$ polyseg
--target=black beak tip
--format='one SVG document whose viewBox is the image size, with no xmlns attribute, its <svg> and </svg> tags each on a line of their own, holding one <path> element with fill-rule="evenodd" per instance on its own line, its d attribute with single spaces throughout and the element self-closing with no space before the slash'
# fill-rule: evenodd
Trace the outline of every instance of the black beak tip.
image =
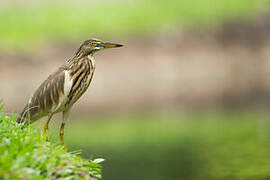
<svg viewBox="0 0 270 180">
<path fill-rule="evenodd" d="M 117 44 L 116 47 L 123 47 L 125 45 L 119 44 Z"/>
</svg>

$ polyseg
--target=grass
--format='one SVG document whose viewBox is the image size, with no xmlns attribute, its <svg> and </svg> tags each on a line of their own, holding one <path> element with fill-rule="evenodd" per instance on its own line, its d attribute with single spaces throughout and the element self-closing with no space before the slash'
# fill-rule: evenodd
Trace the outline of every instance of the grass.
<svg viewBox="0 0 270 180">
<path fill-rule="evenodd" d="M 268 118 L 267 115 L 249 112 L 226 112 L 210 112 L 186 113 L 170 112 L 168 113 L 124 114 L 101 116 L 92 116 L 83 121 L 71 119 L 67 126 L 66 133 L 66 137 L 69 147 L 77 148 L 81 148 L 84 156 L 91 154 L 101 155 L 109 160 L 104 167 L 104 179 L 128 179 L 133 180 L 143 177 L 146 179 L 192 179 L 222 180 L 260 179 L 267 179 L 270 177 L 269 168 L 270 138 Z"/>
<path fill-rule="evenodd" d="M 258 1 L 256 0 L 221 0 L 217 1 L 207 0 L 185 0 L 181 1 L 175 0 L 138 0 L 134 1 L 123 1 L 101 2 L 83 1 L 77 4 L 75 1 L 62 3 L 58 2 L 52 2 L 30 5 L 26 3 L 16 6 L 3 6 L 0 10 L 0 18 L 1 22 L 0 35 L 0 48 L 10 50 L 17 50 L 34 49 L 28 44 L 33 44 L 37 45 L 50 41 L 71 41 L 79 39 L 85 39 L 85 37 L 108 37 L 117 36 L 123 38 L 130 36 L 141 36 L 158 34 L 161 32 L 177 32 L 184 27 L 199 27 L 218 24 L 228 19 L 243 18 L 247 18 L 269 7 L 269 1 L 265 0 Z"/>
<path fill-rule="evenodd" d="M 4 113 L 0 113 L 0 179 L 6 180 L 11 179 L 46 180 L 44 179 L 88 179 L 89 176 L 93 177 L 97 179 L 101 179 L 101 166 L 99 163 L 103 161 L 103 159 L 87 160 L 80 157 L 78 152 L 69 153 L 64 151 L 61 146 L 53 143 L 46 142 L 45 137 L 40 131 L 29 126 L 29 127 L 22 129 L 20 124 L 16 123 L 14 115 L 8 116 Z M 1 104 L 0 110 L 4 107 Z"/>
</svg>

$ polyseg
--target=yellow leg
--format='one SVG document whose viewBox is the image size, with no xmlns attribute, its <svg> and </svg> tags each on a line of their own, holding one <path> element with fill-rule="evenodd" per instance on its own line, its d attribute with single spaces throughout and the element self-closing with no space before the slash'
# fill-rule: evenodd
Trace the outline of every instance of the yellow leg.
<svg viewBox="0 0 270 180">
<path fill-rule="evenodd" d="M 68 117 L 69 113 L 68 112 L 70 111 L 66 110 L 68 111 L 63 111 L 62 122 L 60 130 L 60 139 L 63 146 L 63 148 L 66 152 L 66 146 L 64 140 L 64 132 L 65 122 Z"/>
<path fill-rule="evenodd" d="M 64 149 L 66 152 L 66 146 L 64 140 L 64 130 L 65 122 L 63 121 L 61 125 L 60 132 L 60 139 Z"/>
<path fill-rule="evenodd" d="M 47 135 L 46 140 L 49 141 L 48 134 L 48 128 L 49 130 L 48 126 L 49 128 L 49 123 L 53 115 L 54 114 L 50 114 L 44 126 L 44 133 Z"/>
</svg>

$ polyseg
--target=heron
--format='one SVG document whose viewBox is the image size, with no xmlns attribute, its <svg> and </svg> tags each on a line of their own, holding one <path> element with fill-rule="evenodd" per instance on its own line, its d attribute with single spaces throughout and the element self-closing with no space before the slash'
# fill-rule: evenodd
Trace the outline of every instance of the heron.
<svg viewBox="0 0 270 180">
<path fill-rule="evenodd" d="M 69 59 L 53 73 L 40 85 L 29 99 L 24 108 L 18 117 L 17 120 L 18 123 L 24 123 L 24 125 L 30 124 L 46 116 L 48 117 L 44 126 L 44 131 L 48 140 L 49 123 L 52 118 L 54 114 L 62 112 L 62 121 L 61 126 L 59 131 L 60 139 L 65 151 L 66 147 L 64 140 L 64 130 L 65 124 L 68 118 L 70 110 L 72 107 L 85 92 L 88 88 L 93 78 L 95 70 L 95 60 L 93 56 L 95 53 L 101 50 L 111 48 L 122 47 L 123 45 L 91 38 L 92 39 L 85 40 L 80 46 L 72 58 Z"/>
</svg>

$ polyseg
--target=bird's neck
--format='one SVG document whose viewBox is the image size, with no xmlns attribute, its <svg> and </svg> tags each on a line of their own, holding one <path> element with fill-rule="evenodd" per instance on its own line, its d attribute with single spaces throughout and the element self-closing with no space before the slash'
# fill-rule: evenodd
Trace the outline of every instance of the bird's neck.
<svg viewBox="0 0 270 180">
<path fill-rule="evenodd" d="M 95 60 L 93 54 L 91 54 L 87 56 L 87 60 L 90 62 L 93 69 L 94 71 L 95 69 Z"/>
<path fill-rule="evenodd" d="M 95 68 L 95 60 L 93 56 L 93 54 L 89 54 L 89 55 L 81 57 L 77 57 L 76 55 L 72 58 L 66 61 L 66 67 L 67 65 L 68 69 L 71 69 L 77 66 L 81 66 L 79 65 L 86 63 L 91 63 L 91 66 L 93 66 L 92 68 L 96 69 Z"/>
</svg>

